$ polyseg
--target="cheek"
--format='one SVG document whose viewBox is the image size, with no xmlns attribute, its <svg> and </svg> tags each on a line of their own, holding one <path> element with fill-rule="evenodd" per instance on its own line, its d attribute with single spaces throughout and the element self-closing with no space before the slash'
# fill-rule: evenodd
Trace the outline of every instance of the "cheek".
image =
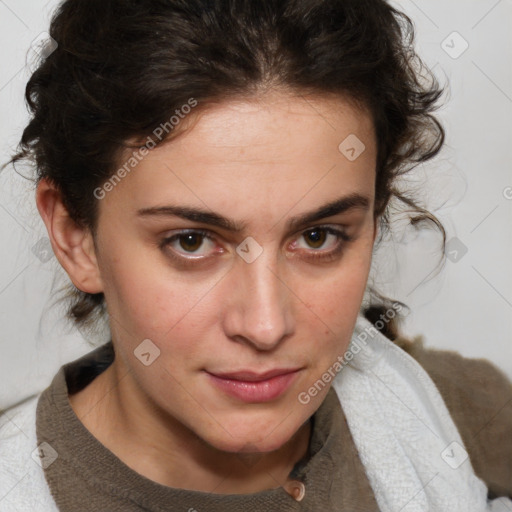
<svg viewBox="0 0 512 512">
<path fill-rule="evenodd" d="M 209 279 L 205 278 L 200 285 L 194 285 L 185 281 L 178 273 L 171 273 L 166 265 L 153 259 L 149 260 L 148 255 L 144 253 L 147 249 L 139 254 L 135 251 L 122 251 L 131 256 L 124 256 L 113 251 L 111 260 L 104 264 L 101 270 L 104 284 L 104 293 L 109 312 L 115 323 L 120 324 L 128 331 L 138 337 L 148 338 L 155 337 L 176 328 L 185 320 L 204 294 L 209 285 Z"/>
<path fill-rule="evenodd" d="M 307 292 L 307 296 L 304 302 L 304 313 L 299 316 L 302 320 L 301 330 L 309 332 L 309 336 L 314 336 L 321 344 L 321 353 L 316 356 L 323 365 L 336 358 L 346 350 L 358 315 L 360 310 L 366 286 L 371 258 L 358 258 L 356 264 L 348 265 L 343 269 L 327 278 L 315 283 L 311 282 L 304 288 Z"/>
<path fill-rule="evenodd" d="M 346 265 L 340 266 L 339 270 L 331 273 L 315 282 L 310 282 L 305 286 L 306 296 L 304 302 L 305 306 L 313 312 L 329 326 L 337 324 L 345 319 L 349 320 L 359 312 L 366 287 L 371 260 L 372 258 L 357 254 L 353 261 L 346 261 Z"/>
</svg>

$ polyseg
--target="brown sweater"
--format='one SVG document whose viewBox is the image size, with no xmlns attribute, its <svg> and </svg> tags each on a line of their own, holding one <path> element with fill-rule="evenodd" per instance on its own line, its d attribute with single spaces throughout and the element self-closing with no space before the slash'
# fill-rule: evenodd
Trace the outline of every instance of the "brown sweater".
<svg viewBox="0 0 512 512">
<path fill-rule="evenodd" d="M 228 512 L 246 510 L 253 512 L 279 511 L 372 512 L 379 510 L 336 394 L 332 388 L 313 418 L 309 455 L 295 466 L 286 486 L 247 495 L 219 495 L 166 487 L 143 477 L 128 467 L 91 435 L 76 416 L 69 403 L 68 395 L 84 387 L 113 361 L 112 344 L 107 344 L 78 360 L 63 367 L 39 400 L 37 412 L 37 427 L 38 443 L 46 441 L 59 453 L 58 459 L 45 470 L 47 481 L 58 506 L 62 512 L 95 511 L 114 512 L 149 511 Z M 490 497 L 512 495 L 512 385 L 498 369 L 487 361 L 466 359 L 454 352 L 424 349 L 419 337 L 412 341 L 400 337 L 395 342 L 414 357 L 431 376 L 445 400 L 468 451 L 476 474 L 488 484 Z M 301 482 L 305 491 L 303 499 L 299 501 L 293 497 L 295 489 Z"/>
</svg>

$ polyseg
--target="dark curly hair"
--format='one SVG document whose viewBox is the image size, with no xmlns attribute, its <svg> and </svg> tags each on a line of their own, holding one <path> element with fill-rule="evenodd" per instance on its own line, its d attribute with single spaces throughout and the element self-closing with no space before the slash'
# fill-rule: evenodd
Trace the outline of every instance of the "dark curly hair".
<svg viewBox="0 0 512 512">
<path fill-rule="evenodd" d="M 98 202 L 93 192 L 110 178 L 116 170 L 121 152 L 143 140 L 192 97 L 198 102 L 197 111 L 211 102 L 248 97 L 277 87 L 297 94 L 332 94 L 349 98 L 367 110 L 373 118 L 377 141 L 375 217 L 380 223 L 380 239 L 390 230 L 390 200 L 397 201 L 409 212 L 412 225 L 427 219 L 441 231 L 444 245 L 446 234 L 438 219 L 397 187 L 397 178 L 438 153 L 444 142 L 444 129 L 433 114 L 443 90 L 413 50 L 414 28 L 410 19 L 383 0 L 112 0 L 64 0 L 55 13 L 48 31 L 59 47 L 39 63 L 26 86 L 26 97 L 31 115 L 11 164 L 27 158 L 33 161 L 37 170 L 36 184 L 45 177 L 58 187 L 73 221 L 95 234 Z M 104 294 L 87 294 L 71 286 L 64 298 L 69 301 L 68 317 L 80 328 L 105 311 Z M 365 310 L 365 316 L 393 340 L 398 334 L 396 321 L 377 322 L 393 302 L 372 289 L 373 302 Z"/>
</svg>

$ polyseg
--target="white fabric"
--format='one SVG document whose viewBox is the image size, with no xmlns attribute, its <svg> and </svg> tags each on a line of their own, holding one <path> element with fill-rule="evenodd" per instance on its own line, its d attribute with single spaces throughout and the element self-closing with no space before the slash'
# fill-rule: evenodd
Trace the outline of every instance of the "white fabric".
<svg viewBox="0 0 512 512">
<path fill-rule="evenodd" d="M 10 409 L 0 416 L 0 512 L 54 512 L 58 510 L 47 485 L 41 464 L 45 461 L 38 457 L 36 430 L 36 411 L 38 396 L 34 396 L 18 406 Z"/>
<path fill-rule="evenodd" d="M 484 511 L 503 512 L 512 511 L 512 501 L 504 497 L 488 502 L 486 484 L 475 475 L 458 431 L 440 394 L 430 377 L 417 361 L 378 331 L 368 320 L 359 315 L 348 351 L 354 357 L 339 372 L 333 383 L 345 413 L 349 427 L 381 512 L 480 512 Z"/>
<path fill-rule="evenodd" d="M 503 497 L 487 502 L 487 488 L 483 481 L 475 475 L 469 459 L 464 460 L 464 445 L 442 398 L 430 377 L 415 360 L 374 328 L 364 317 L 359 316 L 349 348 L 353 358 L 339 373 L 332 383 L 340 399 L 346 418 L 381 512 L 511 512 L 512 501 Z M 0 512 L 54 512 L 58 510 L 47 486 L 38 453 L 35 422 L 38 395 L 0 416 Z"/>
</svg>

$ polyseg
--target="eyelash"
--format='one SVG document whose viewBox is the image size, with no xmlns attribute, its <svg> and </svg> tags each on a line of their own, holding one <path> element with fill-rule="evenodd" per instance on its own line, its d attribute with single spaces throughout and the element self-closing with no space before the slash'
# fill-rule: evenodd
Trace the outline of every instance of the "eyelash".
<svg viewBox="0 0 512 512">
<path fill-rule="evenodd" d="M 328 234 L 334 235 L 337 239 L 336 247 L 329 251 L 321 251 L 313 250 L 307 259 L 316 260 L 333 261 L 343 250 L 346 244 L 354 240 L 354 237 L 348 235 L 345 231 L 328 226 L 316 226 L 301 232 L 300 236 L 303 236 L 307 233 L 317 230 L 321 230 Z M 182 256 L 177 256 L 174 251 L 170 252 L 165 250 L 166 247 L 176 240 L 183 236 L 190 234 L 198 235 L 214 242 L 214 239 L 209 232 L 201 229 L 189 229 L 173 234 L 172 236 L 164 238 L 159 244 L 159 248 L 165 251 L 168 256 L 172 259 L 183 265 L 196 265 L 197 261 L 204 261 L 210 257 L 193 258 Z"/>
</svg>

